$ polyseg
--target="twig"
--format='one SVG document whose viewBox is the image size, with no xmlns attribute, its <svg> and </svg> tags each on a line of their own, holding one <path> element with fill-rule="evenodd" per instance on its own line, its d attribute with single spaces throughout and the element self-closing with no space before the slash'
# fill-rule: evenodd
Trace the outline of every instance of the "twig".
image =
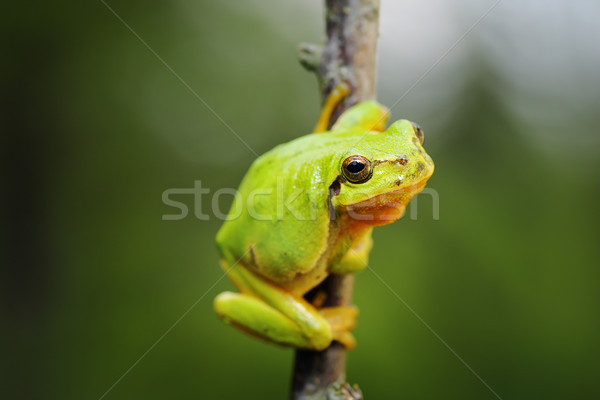
<svg viewBox="0 0 600 400">
<path fill-rule="evenodd" d="M 330 126 L 344 110 L 361 101 L 375 98 L 375 60 L 379 13 L 379 0 L 326 0 L 326 44 L 322 47 L 305 44 L 300 45 L 300 61 L 304 67 L 316 73 L 322 100 L 341 82 L 345 82 L 350 88 L 350 94 L 336 107 L 330 121 Z M 345 381 L 346 351 L 340 343 L 333 342 L 330 347 L 322 351 L 296 350 L 291 400 L 344 399 L 352 400 L 363 398 L 358 388 L 351 388 Z M 325 291 L 327 296 L 324 306 L 351 305 L 354 280 L 354 275 L 330 275 L 315 291 Z"/>
</svg>

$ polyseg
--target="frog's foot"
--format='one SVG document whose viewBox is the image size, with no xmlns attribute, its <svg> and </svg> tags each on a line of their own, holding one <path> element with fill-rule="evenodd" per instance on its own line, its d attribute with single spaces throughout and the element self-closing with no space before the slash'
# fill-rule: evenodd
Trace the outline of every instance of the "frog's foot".
<svg viewBox="0 0 600 400">
<path fill-rule="evenodd" d="M 311 301 L 312 306 L 318 309 L 322 308 L 322 307 L 325 302 L 327 298 L 327 293 L 323 290 L 319 290 L 314 296 Z"/>
<path fill-rule="evenodd" d="M 334 340 L 340 343 L 348 350 L 353 350 L 356 346 L 356 340 L 353 334 L 347 331 L 343 331 L 341 332 L 334 332 L 333 339 Z"/>
<path fill-rule="evenodd" d="M 331 328 L 333 339 L 343 344 L 349 351 L 356 347 L 356 341 L 353 335 L 349 332 L 355 328 L 356 324 L 356 318 L 358 315 L 358 308 L 355 306 L 339 306 L 335 307 L 326 307 L 319 310 L 320 314 L 327 320 Z"/>
</svg>

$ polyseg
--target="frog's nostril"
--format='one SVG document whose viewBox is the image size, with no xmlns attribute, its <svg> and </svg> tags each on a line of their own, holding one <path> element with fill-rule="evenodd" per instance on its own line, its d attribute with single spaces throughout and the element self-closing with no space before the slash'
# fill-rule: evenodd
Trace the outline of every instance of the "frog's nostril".
<svg viewBox="0 0 600 400">
<path fill-rule="evenodd" d="M 419 144 L 420 144 L 418 139 L 414 137 L 413 138 L 412 140 L 414 144 L 417 151 L 423 156 L 425 156 L 425 154 L 422 148 Z"/>
<path fill-rule="evenodd" d="M 415 133 L 416 136 L 421 145 L 423 144 L 424 140 L 424 133 L 421 127 L 417 124 L 413 122 L 412 121 L 412 125 L 414 129 Z"/>
<path fill-rule="evenodd" d="M 398 159 L 398 163 L 401 165 L 406 165 L 408 163 L 408 159 L 404 157 L 399 157 Z"/>
</svg>

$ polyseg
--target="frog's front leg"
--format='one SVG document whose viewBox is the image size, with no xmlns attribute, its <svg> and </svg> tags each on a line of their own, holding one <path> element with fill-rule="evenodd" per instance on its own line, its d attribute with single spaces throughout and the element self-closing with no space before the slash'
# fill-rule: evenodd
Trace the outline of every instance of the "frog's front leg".
<svg viewBox="0 0 600 400">
<path fill-rule="evenodd" d="M 372 234 L 372 229 L 368 229 L 359 239 L 354 242 L 339 262 L 333 265 L 329 268 L 330 272 L 336 274 L 347 274 L 359 271 L 367 267 L 369 255 L 373 245 Z"/>
<path fill-rule="evenodd" d="M 319 311 L 304 299 L 296 296 L 257 275 L 240 264 L 228 271 L 229 277 L 242 293 L 238 294 L 229 292 L 222 293 L 215 299 L 214 306 L 217 313 L 224 321 L 252 335 L 274 343 L 301 348 L 320 350 L 325 348 L 334 340 L 338 340 L 348 348 L 353 348 L 356 342 L 349 331 L 355 327 L 356 309 L 351 307 L 336 307 Z M 223 262 L 224 269 L 228 263 Z"/>
</svg>

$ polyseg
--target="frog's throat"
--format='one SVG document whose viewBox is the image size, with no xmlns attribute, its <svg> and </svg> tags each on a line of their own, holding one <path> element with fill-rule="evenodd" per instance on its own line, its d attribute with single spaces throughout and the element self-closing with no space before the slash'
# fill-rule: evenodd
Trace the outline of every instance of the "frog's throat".
<svg viewBox="0 0 600 400">
<path fill-rule="evenodd" d="M 359 225 L 368 225 L 375 226 L 389 224 L 401 218 L 409 201 L 417 194 L 423 190 L 429 178 L 428 177 L 414 184 L 403 187 L 396 190 L 374 196 L 368 199 L 353 204 L 342 206 L 342 211 L 350 220 Z"/>
</svg>

